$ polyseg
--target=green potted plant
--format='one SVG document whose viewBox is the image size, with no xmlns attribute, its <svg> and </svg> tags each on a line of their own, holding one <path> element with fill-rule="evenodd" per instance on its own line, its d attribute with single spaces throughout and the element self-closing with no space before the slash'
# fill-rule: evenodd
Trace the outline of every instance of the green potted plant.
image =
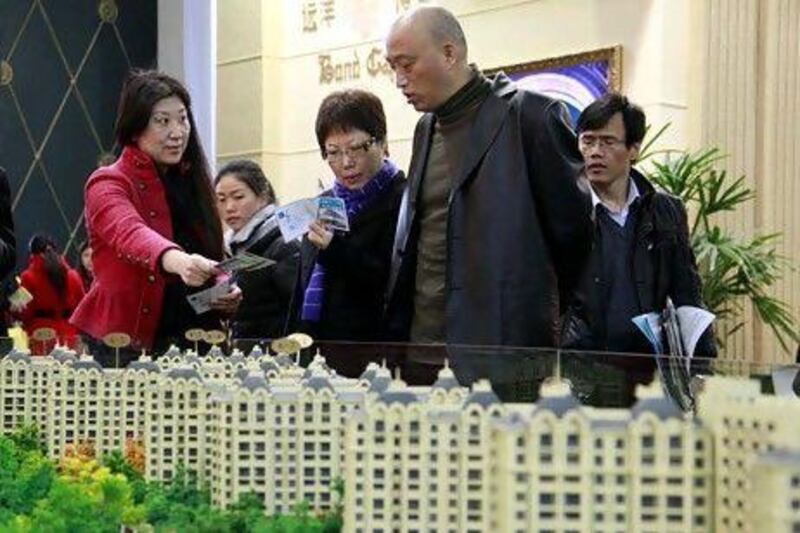
<svg viewBox="0 0 800 533">
<path fill-rule="evenodd" d="M 756 234 L 749 238 L 738 237 L 715 222 L 715 215 L 724 212 L 735 211 L 755 197 L 755 192 L 746 185 L 744 176 L 733 179 L 723 170 L 718 170 L 715 164 L 726 157 L 717 147 L 705 148 L 693 152 L 677 150 L 653 150 L 654 144 L 668 128 L 668 123 L 645 141 L 638 163 L 648 160 L 648 166 L 642 172 L 658 187 L 682 199 L 688 210 L 690 239 L 703 283 L 703 299 L 708 309 L 718 317 L 715 333 L 720 346 L 724 346 L 725 339 L 744 326 L 742 315 L 744 302 L 750 301 L 759 319 L 773 331 L 784 350 L 791 352 L 800 340 L 800 329 L 789 304 L 771 295 L 769 290 L 785 272 L 794 269 L 788 259 L 776 252 L 775 245 L 782 233 Z M 660 161 L 654 158 L 656 154 L 667 155 Z"/>
</svg>

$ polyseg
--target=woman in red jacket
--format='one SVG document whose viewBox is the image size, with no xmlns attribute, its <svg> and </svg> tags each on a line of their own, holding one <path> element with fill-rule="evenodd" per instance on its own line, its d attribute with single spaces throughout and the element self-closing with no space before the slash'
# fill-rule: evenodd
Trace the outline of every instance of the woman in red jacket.
<svg viewBox="0 0 800 533">
<path fill-rule="evenodd" d="M 50 352 L 57 341 L 72 348 L 77 348 L 79 341 L 78 330 L 67 322 L 69 317 L 84 295 L 83 284 L 79 274 L 67 264 L 65 260 L 56 250 L 56 246 L 50 238 L 43 235 L 35 235 L 31 240 L 29 246 L 30 257 L 28 266 L 20 276 L 20 284 L 32 295 L 32 300 L 21 310 L 14 314 L 20 319 L 29 339 L 32 355 L 44 355 Z M 44 342 L 33 340 L 33 333 L 40 328 L 52 328 L 56 334 L 56 339 Z"/>
<path fill-rule="evenodd" d="M 85 190 L 85 215 L 91 247 L 95 279 L 89 291 L 72 316 L 72 323 L 97 341 L 113 331 L 130 334 L 133 350 L 152 349 L 157 353 L 173 342 L 181 342 L 186 330 L 192 328 L 219 328 L 223 313 L 233 313 L 241 299 L 241 291 L 236 287 L 214 303 L 214 311 L 197 315 L 187 302 L 188 288 L 211 284 L 219 273 L 214 265 L 223 255 L 222 229 L 217 213 L 206 159 L 196 131 L 189 94 L 177 80 L 156 71 L 133 71 L 123 87 L 116 124 L 116 139 L 123 152 L 115 163 L 94 172 L 87 182 Z M 100 349 L 99 341 L 93 348 L 101 363 L 110 365 L 112 357 Z M 135 357 L 132 350 L 125 359 Z"/>
</svg>

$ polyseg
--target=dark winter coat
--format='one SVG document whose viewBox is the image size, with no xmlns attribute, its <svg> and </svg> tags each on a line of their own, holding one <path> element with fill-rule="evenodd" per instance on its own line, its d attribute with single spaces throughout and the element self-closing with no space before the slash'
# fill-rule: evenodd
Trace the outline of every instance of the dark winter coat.
<svg viewBox="0 0 800 533">
<path fill-rule="evenodd" d="M 692 249 L 690 245 L 686 210 L 681 200 L 673 196 L 656 190 L 644 176 L 633 169 L 632 177 L 640 193 L 630 271 L 635 281 L 639 313 L 660 312 L 665 308 L 667 296 L 671 298 L 676 308 L 685 305 L 703 307 L 701 283 Z M 594 253 L 582 278 L 580 290 L 565 319 L 563 344 L 565 348 L 585 350 L 605 350 L 606 312 L 603 299 L 597 286 L 603 283 L 599 256 Z M 712 331 L 710 327 L 699 341 L 695 351 L 695 356 L 716 357 L 716 349 Z M 648 354 L 651 350 L 642 334 L 641 351 Z M 595 249 L 599 248 L 599 230 L 595 229 Z"/>
<path fill-rule="evenodd" d="M 262 269 L 239 273 L 236 280 L 243 293 L 243 298 L 232 324 L 233 334 L 236 339 L 255 338 L 277 338 L 286 334 L 292 296 L 299 265 L 299 245 L 297 241 L 285 242 L 281 236 L 279 228 L 272 218 L 268 218 L 254 228 L 247 240 L 231 245 L 231 251 L 234 255 L 245 251 L 275 261 L 275 264 Z"/>
<path fill-rule="evenodd" d="M 317 323 L 301 322 L 301 329 L 322 340 L 341 340 L 371 342 L 384 340 L 386 333 L 384 318 L 385 289 L 388 280 L 392 253 L 392 246 L 399 207 L 406 181 L 402 172 L 398 172 L 398 176 L 393 182 L 391 188 L 349 221 L 350 231 L 345 233 L 337 232 L 328 247 L 321 252 L 305 237 L 301 247 L 301 274 L 296 295 L 296 318 L 301 316 L 304 292 L 317 260 L 326 268 L 321 320 Z"/>
<path fill-rule="evenodd" d="M 461 175 L 455 176 L 449 202 L 446 277 L 446 331 L 448 343 L 550 347 L 557 343 L 561 296 L 570 294 L 589 250 L 591 239 L 591 203 L 587 188 L 578 182 L 581 160 L 574 135 L 562 103 L 520 88 L 501 73 L 492 81 L 492 91 L 479 108 L 465 148 Z M 415 131 L 408 189 L 399 217 L 389 289 L 388 311 L 392 335 L 397 340 L 407 340 L 413 313 L 418 224 L 415 214 L 436 118 L 430 112 L 421 118 Z"/>
</svg>

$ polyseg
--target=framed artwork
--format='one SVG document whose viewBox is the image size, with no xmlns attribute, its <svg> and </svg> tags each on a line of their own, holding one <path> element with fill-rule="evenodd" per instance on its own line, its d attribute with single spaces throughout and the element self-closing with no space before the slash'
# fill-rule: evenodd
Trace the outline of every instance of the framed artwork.
<svg viewBox="0 0 800 533">
<path fill-rule="evenodd" d="M 622 46 L 616 46 L 496 68 L 484 71 L 488 77 L 501 71 L 523 88 L 529 89 L 563 101 L 566 105 L 572 117 L 574 123 L 583 109 L 600 96 L 610 91 L 620 91 L 622 87 Z"/>
</svg>

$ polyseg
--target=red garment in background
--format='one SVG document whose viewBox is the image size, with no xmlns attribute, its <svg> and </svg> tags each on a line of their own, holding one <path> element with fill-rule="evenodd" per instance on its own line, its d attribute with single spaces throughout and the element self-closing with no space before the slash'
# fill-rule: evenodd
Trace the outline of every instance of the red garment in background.
<svg viewBox="0 0 800 533">
<path fill-rule="evenodd" d="M 64 295 L 59 295 L 47 275 L 41 254 L 33 254 L 30 259 L 28 268 L 20 274 L 20 285 L 30 292 L 33 298 L 23 310 L 14 314 L 20 319 L 29 339 L 30 352 L 35 355 L 47 355 L 55 345 L 55 340 L 46 342 L 36 341 L 32 338 L 33 332 L 41 328 L 51 328 L 55 330 L 59 342 L 72 348 L 77 348 L 80 342 L 78 329 L 69 324 L 69 317 L 84 295 L 83 283 L 79 274 L 62 258 L 62 263 L 67 270 L 66 287 Z"/>
</svg>

